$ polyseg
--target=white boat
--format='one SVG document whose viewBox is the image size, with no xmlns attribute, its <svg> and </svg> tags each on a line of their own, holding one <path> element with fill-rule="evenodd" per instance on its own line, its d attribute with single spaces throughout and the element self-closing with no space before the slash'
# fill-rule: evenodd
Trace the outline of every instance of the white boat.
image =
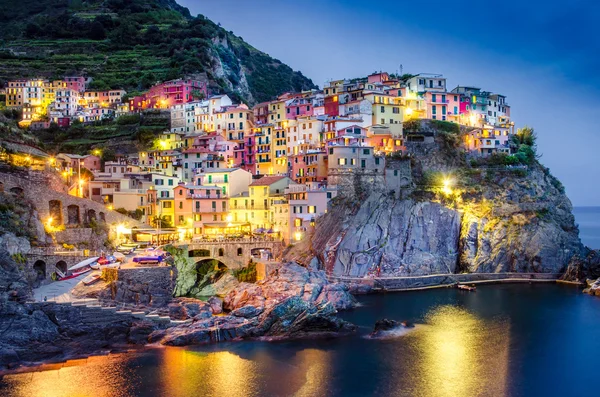
<svg viewBox="0 0 600 397">
<path fill-rule="evenodd" d="M 82 280 L 82 283 L 85 285 L 90 285 L 94 283 L 100 279 L 101 277 L 101 275 L 97 273 L 95 273 L 90 275 L 89 275 Z"/>
<path fill-rule="evenodd" d="M 98 257 L 94 257 L 82 261 L 80 262 L 68 269 L 68 272 L 78 273 L 86 267 L 92 267 L 90 266 L 100 258 Z"/>
</svg>

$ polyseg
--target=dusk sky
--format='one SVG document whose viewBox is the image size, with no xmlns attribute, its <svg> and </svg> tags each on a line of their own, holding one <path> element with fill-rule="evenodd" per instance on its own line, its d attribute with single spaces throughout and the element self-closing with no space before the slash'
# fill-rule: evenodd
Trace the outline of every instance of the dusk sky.
<svg viewBox="0 0 600 397">
<path fill-rule="evenodd" d="M 388 0 L 373 1 L 311 0 L 298 1 L 276 0 L 223 0 L 213 1 L 179 0 L 193 15 L 202 14 L 241 37 L 250 44 L 300 71 L 321 87 L 326 80 L 364 76 L 376 70 L 397 72 L 402 64 L 404 73 L 439 73 L 447 77 L 449 90 L 458 85 L 469 85 L 506 95 L 516 126 L 533 126 L 538 134 L 538 151 L 542 156 L 541 161 L 563 182 L 574 205 L 600 205 L 600 155 L 600 121 L 593 119 L 600 115 L 600 36 L 596 33 L 600 20 L 600 1 L 537 1 L 507 0 L 496 2 L 476 2 L 459 4 L 445 1 L 411 2 Z"/>
</svg>

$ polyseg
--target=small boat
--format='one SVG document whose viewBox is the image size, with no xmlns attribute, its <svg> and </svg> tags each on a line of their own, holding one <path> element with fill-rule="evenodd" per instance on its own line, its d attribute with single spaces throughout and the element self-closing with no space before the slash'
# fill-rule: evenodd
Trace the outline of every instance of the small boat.
<svg viewBox="0 0 600 397">
<path fill-rule="evenodd" d="M 87 267 L 91 267 L 99 258 L 100 257 L 94 257 L 82 261 L 80 262 L 68 269 L 68 272 L 76 272 Z"/>
<path fill-rule="evenodd" d="M 158 263 L 162 262 L 166 258 L 166 254 L 163 250 L 159 249 L 153 249 L 151 248 L 146 250 L 142 254 L 138 255 L 133 258 L 133 262 L 138 263 Z"/>
<path fill-rule="evenodd" d="M 95 273 L 89 275 L 82 280 L 82 283 L 85 285 L 90 285 L 98 281 L 101 277 L 101 275 L 97 273 Z"/>
<path fill-rule="evenodd" d="M 116 268 L 120 267 L 120 263 L 118 262 L 116 257 L 115 257 L 111 255 L 104 257 L 98 258 L 96 262 L 90 265 L 91 268 L 97 270 L 104 268 Z"/>
<path fill-rule="evenodd" d="M 162 262 L 164 256 L 160 255 L 141 255 L 133 258 L 133 262 L 138 263 L 158 263 Z"/>
<path fill-rule="evenodd" d="M 69 275 L 65 275 L 57 269 L 56 272 L 58 276 L 58 281 L 61 281 L 75 278 L 88 272 L 92 269 L 88 267 L 73 273 Z"/>
<path fill-rule="evenodd" d="M 140 244 L 134 243 L 125 243 L 120 245 L 117 249 L 118 252 L 125 254 L 130 254 L 140 247 Z"/>
<path fill-rule="evenodd" d="M 117 262 L 124 262 L 126 258 L 127 257 L 123 254 L 119 252 L 114 252 L 112 256 L 115 258 Z"/>
<path fill-rule="evenodd" d="M 470 286 L 462 284 L 458 284 L 457 287 L 458 289 L 468 291 L 472 291 L 472 292 L 476 291 L 476 287 L 474 286 Z"/>
</svg>

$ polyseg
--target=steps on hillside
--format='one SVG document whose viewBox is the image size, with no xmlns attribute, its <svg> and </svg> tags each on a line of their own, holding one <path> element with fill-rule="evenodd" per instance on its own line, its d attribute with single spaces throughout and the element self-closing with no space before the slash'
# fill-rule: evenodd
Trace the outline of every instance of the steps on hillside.
<svg viewBox="0 0 600 397">
<path fill-rule="evenodd" d="M 158 314 L 147 314 L 142 311 L 135 311 L 127 309 L 120 309 L 115 306 L 102 306 L 100 302 L 96 299 L 83 299 L 79 300 L 66 302 L 55 302 L 58 304 L 69 304 L 75 307 L 85 308 L 86 310 L 82 312 L 82 316 L 85 322 L 92 324 L 106 322 L 114 322 L 123 321 L 124 316 L 130 316 L 142 320 L 147 320 L 162 324 L 167 324 L 178 325 L 192 323 L 192 319 L 184 320 L 174 320 L 167 316 L 162 316 Z"/>
</svg>

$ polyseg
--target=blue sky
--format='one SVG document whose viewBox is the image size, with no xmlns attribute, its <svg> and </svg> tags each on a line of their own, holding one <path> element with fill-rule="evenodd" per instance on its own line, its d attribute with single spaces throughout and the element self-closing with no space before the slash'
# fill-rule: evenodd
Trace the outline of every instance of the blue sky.
<svg viewBox="0 0 600 397">
<path fill-rule="evenodd" d="M 448 80 L 448 86 L 470 85 L 507 95 L 515 124 L 533 126 L 538 134 L 538 152 L 542 154 L 541 161 L 563 182 L 574 205 L 600 205 L 600 130 L 598 118 L 600 114 L 600 37 L 597 32 L 600 24 L 600 1 L 535 1 L 511 0 L 469 2 L 465 3 L 431 0 L 427 2 L 383 0 L 378 1 L 306 0 L 226 0 L 210 1 L 178 0 L 194 14 L 202 14 L 243 38 L 255 47 L 301 71 L 321 87 L 326 80 L 364 76 L 376 70 L 396 72 L 402 64 L 404 73 L 442 73 Z"/>
</svg>

